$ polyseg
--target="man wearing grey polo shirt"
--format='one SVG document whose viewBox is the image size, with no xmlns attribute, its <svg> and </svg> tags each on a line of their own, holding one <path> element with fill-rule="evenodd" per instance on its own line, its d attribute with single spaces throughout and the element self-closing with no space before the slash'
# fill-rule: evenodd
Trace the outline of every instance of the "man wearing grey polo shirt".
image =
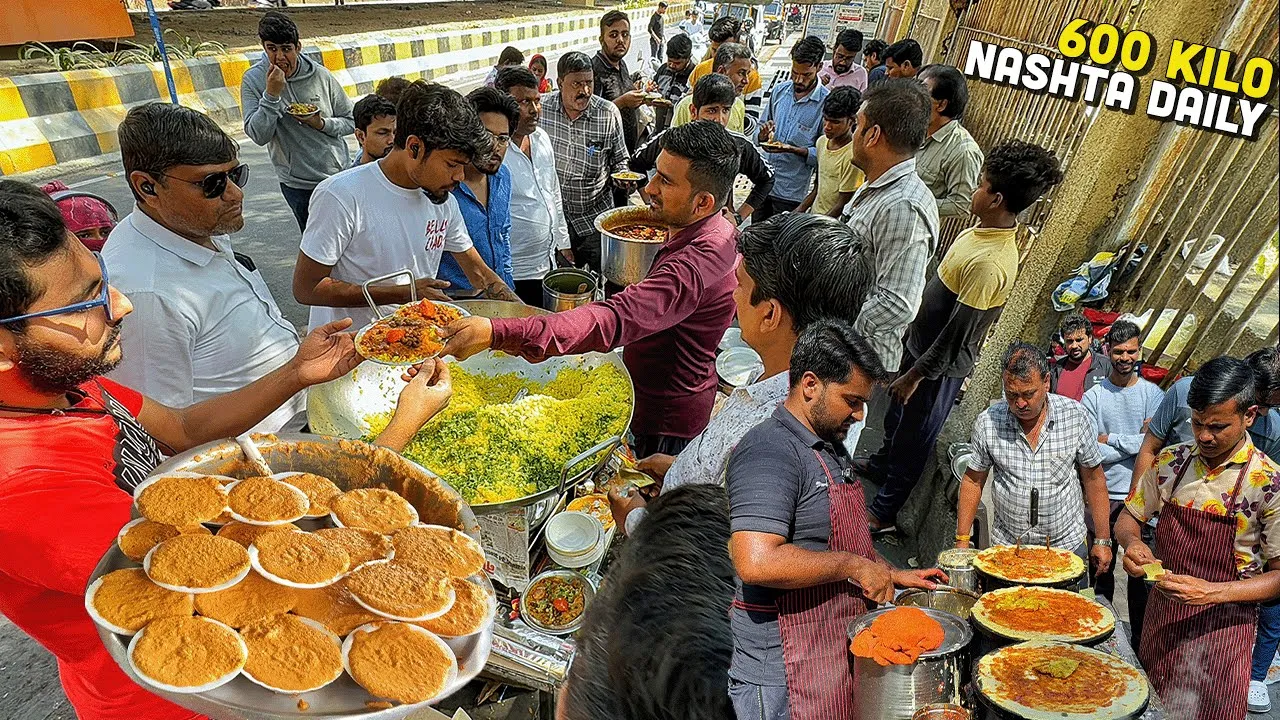
<svg viewBox="0 0 1280 720">
<path fill-rule="evenodd" d="M 661 494 L 688 484 L 722 484 L 729 453 L 750 429 L 770 416 L 786 396 L 788 385 L 787 373 L 798 334 L 822 317 L 856 318 L 871 277 L 871 259 L 862 241 L 846 226 L 824 216 L 790 213 L 747 227 L 737 241 L 740 259 L 735 270 L 738 283 L 734 296 L 742 340 L 759 354 L 765 367 L 759 380 L 734 390 L 708 425 L 678 456 L 655 454 L 639 460 L 638 468 L 662 481 Z M 609 494 L 616 523 L 630 535 L 646 514 L 644 499 L 635 493 L 625 497 L 615 490 Z"/>
<path fill-rule="evenodd" d="M 919 81 L 891 78 L 868 89 L 857 115 L 852 148 L 853 163 L 864 171 L 867 181 L 856 190 L 844 213 L 849 225 L 868 240 L 875 259 L 875 287 L 867 297 L 855 325 L 890 371 L 899 370 L 904 332 L 918 310 L 926 281 L 926 269 L 936 247 L 939 225 L 937 206 L 932 193 L 916 173 L 915 155 L 924 140 L 931 113 L 931 100 Z"/>
<path fill-rule="evenodd" d="M 1002 364 L 1005 401 L 996 403 L 980 414 L 972 434 L 973 455 L 959 490 L 956 547 L 969 547 L 974 519 L 987 477 L 994 473 L 992 544 L 1009 546 L 1025 533 L 1024 541 L 1031 545 L 1048 543 L 1091 559 L 1096 575 L 1110 570 L 1113 544 L 1110 531 L 1108 492 L 1094 426 L 1082 404 L 1048 391 L 1049 367 L 1042 351 L 1026 342 L 1014 342 L 1005 353 Z M 1086 503 L 1097 532 L 1092 548 L 1085 552 L 1086 536 L 1084 513 Z M 1031 490 L 1038 491 L 1038 523 L 1033 529 L 1030 519 Z"/>
<path fill-rule="evenodd" d="M 155 103 L 134 107 L 118 127 L 119 141 L 126 178 L 137 202 L 135 210 L 113 230 L 102 254 L 115 288 L 130 298 L 136 320 L 122 326 L 123 362 L 109 377 L 165 405 L 180 408 L 242 388 L 284 365 L 300 347 L 297 332 L 282 316 L 264 280 L 247 257 L 235 254 L 229 235 L 244 228 L 242 187 L 248 180 L 248 167 L 238 160 L 238 146 L 214 121 L 195 110 L 166 103 Z M 256 431 L 275 432 L 305 407 L 305 393 L 299 393 L 255 426 Z"/>
<path fill-rule="evenodd" d="M 848 624 L 874 604 L 892 601 L 895 586 L 934 589 L 934 580 L 947 581 L 941 570 L 896 570 L 875 552 L 866 518 L 864 493 L 842 442 L 851 425 L 861 420 L 873 385 L 884 381 L 885 372 L 874 352 L 846 320 L 821 320 L 811 323 L 798 338 L 790 361 L 788 396 L 771 416 L 747 433 L 729 457 L 726 476 L 730 508 L 730 554 L 738 579 L 730 616 L 734 638 L 729 693 L 739 720 L 853 720 L 854 690 L 848 663 Z"/>
</svg>

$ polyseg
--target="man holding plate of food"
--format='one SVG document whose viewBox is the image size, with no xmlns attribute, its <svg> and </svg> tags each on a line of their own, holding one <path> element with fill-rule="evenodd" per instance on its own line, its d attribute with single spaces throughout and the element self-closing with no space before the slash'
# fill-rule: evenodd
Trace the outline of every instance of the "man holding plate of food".
<svg viewBox="0 0 1280 720">
<path fill-rule="evenodd" d="M 658 452 L 675 455 L 707 426 L 716 391 L 715 348 L 734 315 L 736 228 L 721 212 L 730 197 L 739 162 L 738 148 L 728 132 L 714 122 L 700 121 L 666 131 L 655 174 L 645 190 L 655 222 L 666 227 L 666 239 L 646 277 L 608 299 L 549 316 L 512 319 L 463 318 L 441 331 L 447 341 L 443 353 L 465 358 L 490 348 L 536 361 L 559 355 L 609 351 L 625 345 L 623 359 L 635 383 L 634 449 L 641 458 Z"/>
</svg>

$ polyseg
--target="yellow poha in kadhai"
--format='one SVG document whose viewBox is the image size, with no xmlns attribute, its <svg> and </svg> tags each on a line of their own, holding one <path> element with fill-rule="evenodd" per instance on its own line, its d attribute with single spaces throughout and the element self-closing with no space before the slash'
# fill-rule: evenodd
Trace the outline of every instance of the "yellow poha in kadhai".
<svg viewBox="0 0 1280 720">
<path fill-rule="evenodd" d="M 454 394 L 447 408 L 425 425 L 404 450 L 403 455 L 441 476 L 470 503 L 495 503 L 519 498 L 557 485 L 563 465 L 578 454 L 623 431 L 632 408 L 629 381 L 614 365 L 605 364 L 590 370 L 567 368 L 546 384 L 526 380 L 513 373 L 490 376 L 470 372 L 456 364 L 449 365 Z M 370 440 L 389 423 L 390 414 L 369 417 Z M 511 402 L 522 388 L 530 393 L 517 402 Z"/>
</svg>

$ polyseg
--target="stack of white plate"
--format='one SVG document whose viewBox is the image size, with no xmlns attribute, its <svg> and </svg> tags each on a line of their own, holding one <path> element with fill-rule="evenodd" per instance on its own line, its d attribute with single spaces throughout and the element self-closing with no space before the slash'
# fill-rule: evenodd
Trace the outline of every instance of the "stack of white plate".
<svg viewBox="0 0 1280 720">
<path fill-rule="evenodd" d="M 604 531 L 599 520 L 587 513 L 572 511 L 566 511 L 553 516 L 547 523 L 544 536 L 549 557 L 556 564 L 566 568 L 580 568 L 590 565 L 600 559 L 605 552 Z"/>
</svg>

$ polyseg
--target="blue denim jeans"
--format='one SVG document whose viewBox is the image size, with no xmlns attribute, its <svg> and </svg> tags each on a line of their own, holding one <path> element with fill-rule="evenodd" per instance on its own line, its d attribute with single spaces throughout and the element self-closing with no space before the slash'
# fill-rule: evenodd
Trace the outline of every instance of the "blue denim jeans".
<svg viewBox="0 0 1280 720">
<path fill-rule="evenodd" d="M 1269 603 L 1260 604 L 1258 608 L 1258 622 L 1256 643 L 1253 650 L 1251 680 L 1258 681 L 1265 681 L 1270 666 L 1280 643 L 1280 599 Z"/>
<path fill-rule="evenodd" d="M 315 188 L 304 189 L 295 188 L 281 184 L 280 188 L 283 196 L 294 215 L 301 231 L 305 231 L 308 219 L 309 203 Z"/>
</svg>

